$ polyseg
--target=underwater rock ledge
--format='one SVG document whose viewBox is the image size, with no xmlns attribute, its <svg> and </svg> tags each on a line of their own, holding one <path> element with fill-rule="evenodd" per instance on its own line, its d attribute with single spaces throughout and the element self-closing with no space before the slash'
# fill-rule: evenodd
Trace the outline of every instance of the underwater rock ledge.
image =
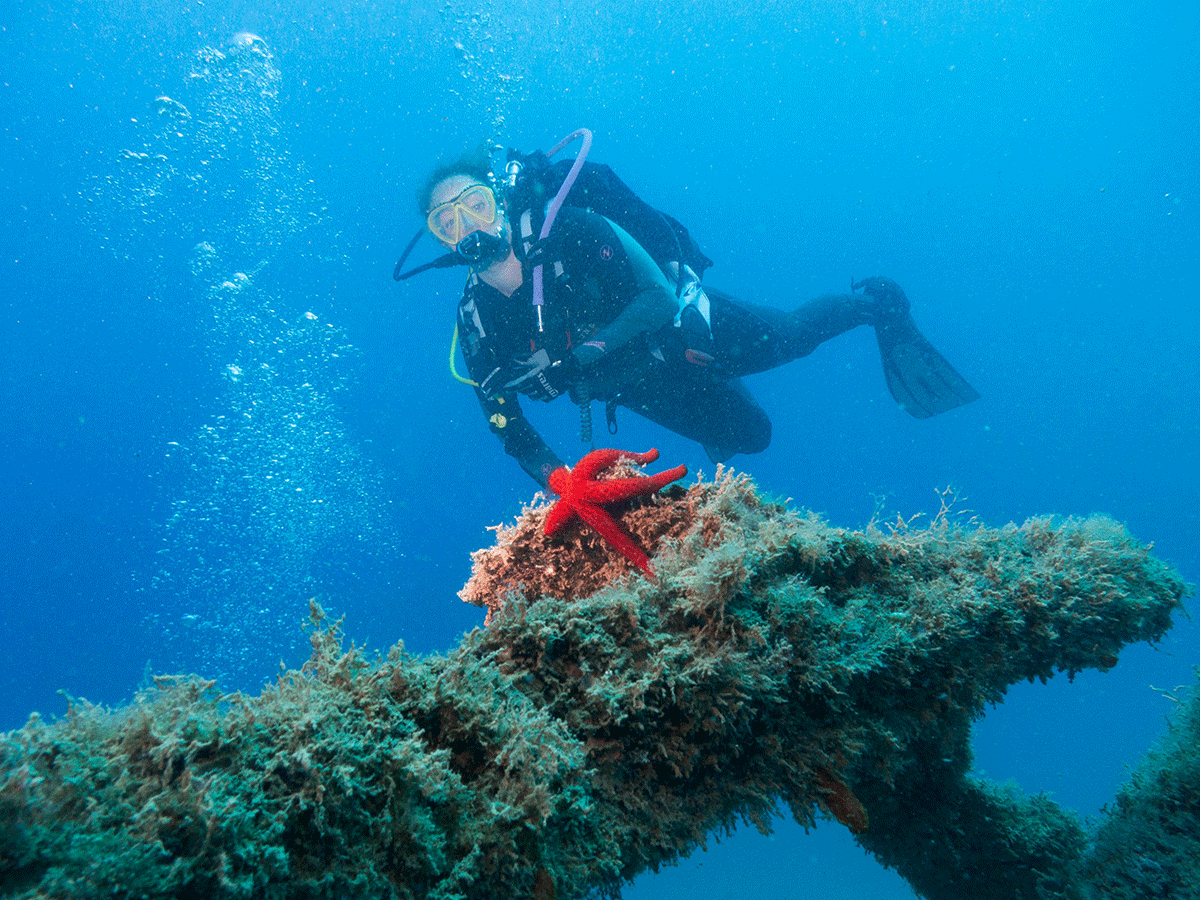
<svg viewBox="0 0 1200 900">
<path fill-rule="evenodd" d="M 1113 666 L 1123 644 L 1161 638 L 1187 590 L 1178 576 L 1111 519 L 1037 520 L 1000 529 L 963 528 L 940 518 L 927 530 L 848 532 L 764 499 L 747 478 L 718 472 L 717 479 L 630 504 L 621 518 L 654 558 L 659 579 L 648 582 L 581 530 L 569 542 L 542 535 L 545 507 L 528 509 L 477 561 L 463 596 L 489 606 L 491 622 L 446 655 L 410 656 L 398 645 L 383 659 L 369 660 L 314 608 L 313 657 L 258 696 L 224 695 L 200 679 L 167 679 L 115 711 L 74 702 L 61 722 L 32 720 L 0 741 L 0 895 L 7 897 L 576 898 L 592 892 L 615 896 L 626 881 L 701 847 L 708 835 L 746 821 L 764 829 L 781 802 L 807 827 L 820 811 L 850 827 L 860 842 L 928 897 L 1088 897 L 1087 834 L 1075 817 L 1044 798 L 1012 796 L 968 777 L 970 723 L 1016 681 Z"/>
</svg>

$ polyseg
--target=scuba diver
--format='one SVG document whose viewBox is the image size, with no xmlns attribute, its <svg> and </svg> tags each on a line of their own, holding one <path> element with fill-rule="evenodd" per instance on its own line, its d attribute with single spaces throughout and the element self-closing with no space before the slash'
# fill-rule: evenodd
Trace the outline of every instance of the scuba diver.
<svg viewBox="0 0 1200 900">
<path fill-rule="evenodd" d="M 470 271 L 458 309 L 454 343 L 460 342 L 469 380 L 454 371 L 455 347 L 451 348 L 451 373 L 473 386 L 491 430 L 529 475 L 545 488 L 550 472 L 564 464 L 522 414 L 518 397 L 547 402 L 567 394 L 579 407 L 584 441 L 591 441 L 590 403 L 604 402 L 609 431 L 616 433 L 616 409 L 621 406 L 701 444 L 712 462 L 724 462 L 735 454 L 762 452 L 771 440 L 771 421 L 740 379 L 810 354 L 818 345 L 862 324 L 874 327 L 889 390 L 898 403 L 916 418 L 930 417 L 977 399 L 979 395 L 917 330 L 902 288 L 888 278 L 873 277 L 851 284 L 851 293 L 820 296 L 790 311 L 746 302 L 699 282 L 710 262 L 681 223 L 643 202 L 606 166 L 585 162 L 592 135 L 582 128 L 547 153 L 509 151 L 504 179 L 495 178 L 490 154 L 484 149 L 434 169 L 418 194 L 427 229 L 449 253 L 402 275 L 401 266 L 425 229 L 413 238 L 393 273 L 397 280 L 435 266 L 468 264 Z M 575 161 L 549 162 L 554 153 L 579 136 L 585 143 Z"/>
</svg>

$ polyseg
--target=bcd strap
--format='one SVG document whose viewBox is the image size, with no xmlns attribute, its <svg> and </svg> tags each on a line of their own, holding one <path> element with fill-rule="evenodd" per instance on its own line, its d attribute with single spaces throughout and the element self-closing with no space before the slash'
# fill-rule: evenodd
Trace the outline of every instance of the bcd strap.
<svg viewBox="0 0 1200 900">
<path fill-rule="evenodd" d="M 534 242 L 533 237 L 534 233 L 532 225 L 532 210 L 527 209 L 521 214 L 520 221 L 520 234 L 523 251 L 523 256 L 527 256 Z"/>
<path fill-rule="evenodd" d="M 520 236 L 523 257 L 527 258 L 533 246 L 536 242 L 532 218 L 532 210 L 526 210 L 521 214 L 519 222 Z M 555 260 L 553 264 L 554 275 L 555 279 L 561 279 L 565 270 L 561 260 Z"/>
</svg>

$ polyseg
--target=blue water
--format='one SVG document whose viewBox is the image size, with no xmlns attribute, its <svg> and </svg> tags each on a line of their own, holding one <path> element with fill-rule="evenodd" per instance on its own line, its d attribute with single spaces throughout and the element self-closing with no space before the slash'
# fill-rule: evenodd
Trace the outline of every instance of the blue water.
<svg viewBox="0 0 1200 900">
<path fill-rule="evenodd" d="M 445 363 L 462 272 L 436 272 L 397 286 L 390 267 L 418 223 L 412 194 L 434 160 L 488 137 L 522 149 L 544 148 L 581 125 L 595 131 L 594 159 L 611 164 L 645 198 L 683 220 L 717 263 L 706 280 L 749 299 L 789 306 L 869 274 L 889 274 L 907 290 L 918 324 L 983 396 L 979 402 L 929 421 L 910 419 L 887 396 L 871 334 L 853 332 L 750 384 L 776 425 L 766 453 L 734 460 L 766 489 L 854 528 L 875 515 L 937 511 L 937 490 L 953 485 L 969 513 L 996 526 L 1042 513 L 1111 513 L 1192 581 L 1200 580 L 1200 127 L 1195 90 L 1200 11 L 1191 3 L 934 4 L 922 2 L 699 4 L 544 2 L 345 3 L 146 0 L 140 4 L 73 2 L 10 14 L 0 36 L 0 282 L 3 286 L 0 387 L 0 729 L 65 709 L 59 691 L 108 704 L 127 699 L 149 671 L 199 671 L 248 690 L 305 656 L 299 626 L 315 596 L 374 648 L 446 649 L 483 617 L 455 596 L 490 525 L 512 518 L 533 487 L 486 431 L 471 391 L 450 380 Z M 977 726 L 977 769 L 1095 816 L 1164 725 L 1174 690 L 1200 661 L 1196 625 L 1183 617 L 1159 647 L 1130 647 L 1112 672 L 1018 687 Z M 783 819 L 771 839 L 746 829 L 627 891 L 629 897 L 912 897 L 907 885 L 866 857 L 835 822 L 807 835 Z M 616 444 L 712 473 L 699 447 L 624 415 Z M 558 403 L 536 417 L 565 458 L 580 453 L 572 407 Z"/>
</svg>

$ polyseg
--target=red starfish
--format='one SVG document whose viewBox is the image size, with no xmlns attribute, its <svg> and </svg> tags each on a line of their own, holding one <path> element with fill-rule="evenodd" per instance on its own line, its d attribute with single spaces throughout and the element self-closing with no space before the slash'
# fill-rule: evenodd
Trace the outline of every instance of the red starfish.
<svg viewBox="0 0 1200 900">
<path fill-rule="evenodd" d="M 546 518 L 545 533 L 550 536 L 576 515 L 598 532 L 608 542 L 649 576 L 654 576 L 646 554 L 636 543 L 632 537 L 602 506 L 637 496 L 652 493 L 687 474 L 687 466 L 681 465 L 656 475 L 598 480 L 596 476 L 602 471 L 613 466 L 621 457 L 627 457 L 640 464 L 652 463 L 660 456 L 655 448 L 640 454 L 611 449 L 591 451 L 579 461 L 573 470 L 563 466 L 552 471 L 548 480 L 550 488 L 561 497 L 550 510 Z"/>
</svg>

